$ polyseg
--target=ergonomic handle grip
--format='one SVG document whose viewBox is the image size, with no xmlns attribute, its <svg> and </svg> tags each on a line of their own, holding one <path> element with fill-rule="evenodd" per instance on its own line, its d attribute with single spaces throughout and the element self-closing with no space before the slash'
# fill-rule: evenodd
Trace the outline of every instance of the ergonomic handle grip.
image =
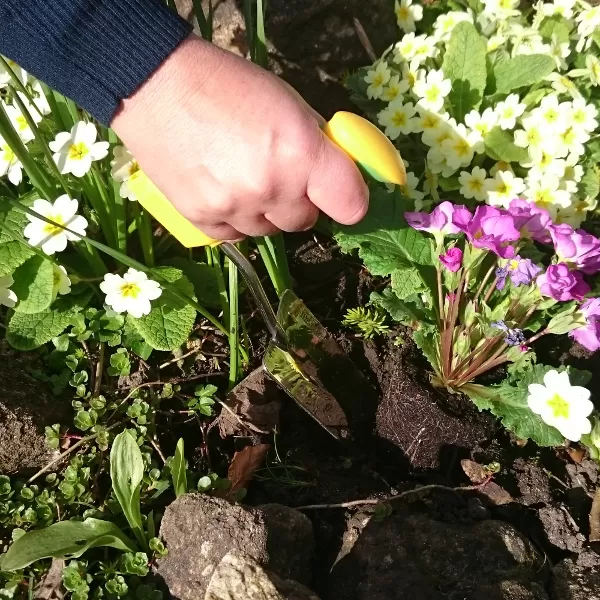
<svg viewBox="0 0 600 600">
<path fill-rule="evenodd" d="M 374 125 L 362 117 L 350 112 L 337 112 L 323 128 L 324 133 L 337 145 L 348 154 L 350 158 L 369 174 L 378 181 L 402 185 L 406 183 L 406 171 L 400 154 L 388 138 Z M 142 206 L 185 247 L 212 246 L 222 243 L 205 235 L 194 225 L 179 213 L 169 201 L 141 170 L 128 179 L 128 187 L 135 195 Z"/>
</svg>

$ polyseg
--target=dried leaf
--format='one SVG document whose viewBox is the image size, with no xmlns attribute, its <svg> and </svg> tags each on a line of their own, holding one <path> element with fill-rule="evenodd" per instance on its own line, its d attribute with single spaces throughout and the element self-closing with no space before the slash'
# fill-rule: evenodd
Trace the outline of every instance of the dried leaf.
<svg viewBox="0 0 600 600">
<path fill-rule="evenodd" d="M 590 533 L 589 542 L 600 542 L 600 486 L 596 491 L 592 505 L 589 518 L 590 526 Z"/>
<path fill-rule="evenodd" d="M 228 478 L 231 482 L 231 486 L 228 491 L 227 498 L 231 499 L 242 489 L 247 487 L 252 478 L 255 471 L 261 466 L 267 452 L 271 446 L 270 444 L 259 444 L 254 446 L 247 446 L 240 451 L 235 453 L 228 471 Z"/>
<path fill-rule="evenodd" d="M 490 482 L 481 487 L 479 492 L 487 497 L 493 505 L 498 506 L 514 502 L 513 497 L 502 487 L 494 482 Z"/>
<path fill-rule="evenodd" d="M 489 470 L 484 466 L 474 461 L 466 459 L 462 459 L 461 462 L 461 466 L 465 474 L 470 480 L 474 485 L 478 485 L 482 483 L 488 479 L 490 475 Z"/>
<path fill-rule="evenodd" d="M 581 464 L 586 455 L 586 450 L 581 447 L 569 447 L 565 449 L 572 461 L 577 464 Z"/>
</svg>

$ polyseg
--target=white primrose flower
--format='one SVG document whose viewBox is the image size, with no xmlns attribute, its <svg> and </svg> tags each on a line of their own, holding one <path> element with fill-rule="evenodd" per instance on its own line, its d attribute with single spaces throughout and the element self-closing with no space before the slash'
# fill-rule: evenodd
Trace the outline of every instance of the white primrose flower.
<svg viewBox="0 0 600 600">
<path fill-rule="evenodd" d="M 119 193 L 122 198 L 126 198 L 132 201 L 136 201 L 137 199 L 134 193 L 128 187 L 129 182 L 139 176 L 141 171 L 137 161 L 125 146 L 115 146 L 113 150 L 113 159 L 111 162 L 111 175 L 116 181 L 121 183 Z"/>
<path fill-rule="evenodd" d="M 432 70 L 427 73 L 425 80 L 416 81 L 413 90 L 415 94 L 419 99 L 417 106 L 431 111 L 438 112 L 443 108 L 445 98 L 450 93 L 452 85 L 450 80 L 444 78 L 444 73 L 440 70 Z"/>
<path fill-rule="evenodd" d="M 589 133 L 595 130 L 598 126 L 598 122 L 596 118 L 598 116 L 598 112 L 595 106 L 591 104 L 587 104 L 583 98 L 579 98 L 572 101 L 568 114 L 568 118 L 572 127 L 577 128 Z"/>
<path fill-rule="evenodd" d="M 600 7 L 596 6 L 597 7 L 591 7 L 581 12 L 575 19 L 578 24 L 577 29 L 578 34 L 584 39 L 592 35 L 597 28 L 600 27 Z M 576 50 L 580 51 L 579 46 Z"/>
<path fill-rule="evenodd" d="M 459 176 L 459 182 L 461 186 L 459 192 L 464 197 L 467 199 L 474 199 L 478 201 L 484 201 L 487 196 L 485 185 L 487 174 L 484 168 L 474 167 L 470 174 L 468 171 L 462 171 Z"/>
<path fill-rule="evenodd" d="M 92 162 L 103 159 L 108 153 L 109 143 L 104 141 L 96 142 L 97 130 L 93 124 L 80 121 L 73 126 L 70 132 L 60 132 L 53 141 L 48 144 L 54 154 L 53 158 L 62 174 L 70 173 L 77 177 L 83 177 L 91 168 Z"/>
<path fill-rule="evenodd" d="M 535 203 L 537 207 L 547 209 L 553 218 L 557 213 L 560 208 L 567 208 L 571 203 L 571 198 L 569 192 L 560 188 L 560 180 L 556 175 L 545 174 L 542 178 L 535 178 L 528 177 L 527 186 L 524 195 L 529 201 Z"/>
<path fill-rule="evenodd" d="M 441 147 L 447 163 L 449 167 L 456 169 L 468 166 L 473 159 L 476 147 L 482 144 L 477 133 L 467 131 L 466 127 L 462 123 L 454 126 L 452 133 L 450 138 L 443 141 Z"/>
<path fill-rule="evenodd" d="M 571 385 L 567 371 L 560 373 L 555 370 L 549 370 L 543 378 L 543 384 L 529 384 L 528 388 L 529 394 L 527 400 L 529 408 L 535 413 L 539 415 L 545 423 L 555 428 L 567 439 L 575 442 L 580 440 L 582 435 L 591 433 L 591 423 L 588 418 L 595 407 L 590 400 L 590 391 L 584 387 Z"/>
<path fill-rule="evenodd" d="M 523 40 L 521 36 L 518 37 L 512 40 L 513 48 L 512 56 L 538 54 L 550 54 L 551 50 L 549 44 L 544 43 L 543 38 L 537 34 L 535 35 L 531 35 Z"/>
<path fill-rule="evenodd" d="M 22 180 L 22 163 L 19 161 L 9 145 L 0 136 L 0 177 L 7 175 L 9 181 L 14 185 L 20 184 Z"/>
<path fill-rule="evenodd" d="M 412 89 L 417 81 L 424 80 L 426 75 L 425 69 L 419 68 L 420 64 L 419 59 L 414 59 L 409 62 L 402 63 L 402 80 L 408 85 L 408 89 Z"/>
<path fill-rule="evenodd" d="M 105 303 L 116 313 L 127 313 L 133 317 L 139 318 L 150 313 L 151 309 L 151 301 L 160 297 L 163 291 L 157 282 L 148 278 L 144 272 L 129 268 L 123 277 L 117 274 L 107 273 L 99 287 L 106 296 Z"/>
<path fill-rule="evenodd" d="M 596 56 L 592 54 L 588 54 L 586 57 L 586 68 L 587 74 L 593 86 L 597 86 L 600 85 L 600 59 Z"/>
<path fill-rule="evenodd" d="M 406 172 L 406 183 L 400 187 L 402 194 L 408 198 L 419 202 L 424 199 L 425 194 L 417 189 L 419 181 L 418 177 L 412 172 Z"/>
<path fill-rule="evenodd" d="M 522 122 L 523 129 L 514 131 L 514 142 L 516 146 L 528 149 L 530 158 L 534 161 L 540 159 L 544 145 L 547 149 L 548 143 L 553 143 L 544 135 L 543 127 L 538 119 L 534 117 L 524 118 Z"/>
<path fill-rule="evenodd" d="M 491 108 L 487 108 L 480 114 L 477 110 L 473 109 L 467 114 L 466 114 L 464 119 L 465 123 L 472 131 L 477 132 L 481 141 L 483 141 L 486 135 L 496 126 L 498 119 L 498 115 Z"/>
<path fill-rule="evenodd" d="M 495 108 L 495 112 L 498 118 L 497 125 L 505 130 L 510 130 L 515 128 L 516 124 L 516 119 L 520 117 L 524 112 L 526 108 L 526 105 L 521 103 L 518 94 L 511 94 L 503 101 L 498 103 Z"/>
<path fill-rule="evenodd" d="M 571 126 L 566 129 L 557 136 L 557 156 L 564 157 L 571 155 L 577 157 L 581 157 L 585 152 L 585 143 L 590 139 L 590 135 L 586 132 L 580 129 Z"/>
<path fill-rule="evenodd" d="M 57 265 L 53 265 L 53 282 L 54 288 L 53 290 L 54 294 L 65 295 L 71 293 L 71 281 L 67 274 L 66 270 L 63 266 Z"/>
<path fill-rule="evenodd" d="M 553 34 L 549 48 L 549 54 L 555 61 L 556 65 L 559 70 L 564 70 L 568 67 L 566 59 L 571 53 L 569 42 L 560 42 L 556 34 Z"/>
<path fill-rule="evenodd" d="M 409 89 L 409 83 L 404 79 L 400 80 L 399 75 L 395 75 L 390 78 L 388 83 L 385 87 L 382 94 L 381 99 L 387 102 L 391 102 L 398 99 L 402 100 L 403 96 Z"/>
<path fill-rule="evenodd" d="M 434 36 L 438 39 L 444 41 L 448 41 L 454 28 L 459 22 L 466 21 L 473 23 L 473 18 L 470 13 L 459 11 L 449 11 L 451 12 L 441 14 L 436 20 L 434 24 Z"/>
<path fill-rule="evenodd" d="M 507 41 L 507 37 L 503 35 L 494 35 L 489 37 L 487 41 L 487 52 L 489 53 L 495 51 Z"/>
<path fill-rule="evenodd" d="M 387 65 L 383 60 L 377 63 L 375 68 L 368 71 L 366 76 L 364 77 L 364 81 L 369 84 L 367 91 L 367 97 L 377 99 L 382 97 L 384 87 L 391 78 L 391 73 Z"/>
<path fill-rule="evenodd" d="M 401 99 L 392 102 L 383 110 L 378 115 L 378 120 L 379 124 L 385 127 L 385 134 L 392 140 L 397 139 L 401 134 L 406 135 L 410 133 L 414 130 L 414 122 L 413 118 L 416 113 L 416 109 L 412 103 L 403 104 Z"/>
<path fill-rule="evenodd" d="M 8 57 L 3 57 L 6 62 L 7 62 L 9 67 L 24 86 L 27 82 L 28 76 L 27 72 L 23 69 L 16 63 L 12 60 L 7 58 Z M 12 80 L 11 76 L 9 72 L 4 66 L 4 64 L 0 64 L 0 89 L 6 87 Z"/>
<path fill-rule="evenodd" d="M 35 135 L 30 127 L 26 118 L 22 112 L 17 107 L 10 105 L 3 105 L 15 130 L 18 134 L 21 140 L 25 143 L 27 143 L 35 139 Z M 35 124 L 41 122 L 42 118 L 35 109 L 31 108 L 28 112 Z"/>
<path fill-rule="evenodd" d="M 559 94 L 568 94 L 574 99 L 578 99 L 583 98 L 577 87 L 571 79 L 565 75 L 554 72 L 545 77 L 545 81 L 551 81 L 551 85 L 555 92 Z"/>
<path fill-rule="evenodd" d="M 13 291 L 9 289 L 14 282 L 12 275 L 9 274 L 4 276 L 0 277 L 0 304 L 10 308 L 14 307 L 18 299 L 16 295 Z"/>
<path fill-rule="evenodd" d="M 541 4 L 539 10 L 542 15 L 548 17 L 556 15 L 562 16 L 566 19 L 570 19 L 573 15 L 573 10 L 576 4 L 577 0 L 554 0 L 553 2 Z"/>
<path fill-rule="evenodd" d="M 395 0 L 395 11 L 398 26 L 405 32 L 414 32 L 416 28 L 415 23 L 416 21 L 420 21 L 423 17 L 423 7 L 418 4 L 413 4 L 413 0 Z"/>
<path fill-rule="evenodd" d="M 520 0 L 482 0 L 484 7 L 484 14 L 488 15 L 492 18 L 497 21 L 505 20 L 511 17 L 519 15 L 518 7 Z"/>
<path fill-rule="evenodd" d="M 535 108 L 531 114 L 532 118 L 537 119 L 542 127 L 545 135 L 556 132 L 556 133 L 564 131 L 568 126 L 568 115 L 569 103 L 565 102 L 559 103 L 557 94 L 552 94 L 542 98 L 539 107 Z"/>
<path fill-rule="evenodd" d="M 512 200 L 518 197 L 525 189 L 525 184 L 524 180 L 514 175 L 511 171 L 505 170 L 497 170 L 493 179 L 487 179 L 485 183 L 485 190 L 487 194 L 487 203 L 491 205 L 507 208 Z"/>
<path fill-rule="evenodd" d="M 434 36 L 428 36 L 424 34 L 415 37 L 415 58 L 421 62 L 425 61 L 428 58 L 435 58 L 439 54 L 439 50 L 437 47 L 437 41 Z"/>
<path fill-rule="evenodd" d="M 34 108 L 31 104 L 28 97 L 21 92 L 17 92 L 18 96 L 27 108 L 30 114 L 39 113 L 43 115 L 47 115 L 51 113 L 51 109 L 44 92 L 40 82 L 36 80 L 32 85 L 33 94 L 32 95 Z"/>
<path fill-rule="evenodd" d="M 448 128 L 448 124 L 449 116 L 447 112 L 442 114 L 435 112 L 429 111 L 423 108 L 418 108 L 419 116 L 414 118 L 414 132 L 422 133 L 422 142 L 430 146 L 434 145 L 435 141 L 438 137 L 441 131 Z"/>
<path fill-rule="evenodd" d="M 78 203 L 76 199 L 71 199 L 66 195 L 62 195 L 53 203 L 40 199 L 33 202 L 32 209 L 36 212 L 57 224 L 53 225 L 34 216 L 27 214 L 29 223 L 24 230 L 24 235 L 33 246 L 40 247 L 48 255 L 63 251 L 66 247 L 68 241 L 77 241 L 81 238 L 76 234 L 85 235 L 88 222 L 83 216 L 77 215 Z M 64 226 L 72 231 L 67 231 L 58 225 Z"/>
</svg>

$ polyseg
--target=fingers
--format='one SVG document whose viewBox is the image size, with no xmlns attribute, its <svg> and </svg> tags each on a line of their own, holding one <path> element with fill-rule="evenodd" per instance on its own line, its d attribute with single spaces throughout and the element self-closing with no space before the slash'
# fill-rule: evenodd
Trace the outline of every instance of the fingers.
<svg viewBox="0 0 600 600">
<path fill-rule="evenodd" d="M 245 235 L 240 232 L 229 224 L 223 222 L 211 225 L 195 224 L 203 233 L 215 240 L 220 241 L 238 241 L 244 239 Z"/>
<path fill-rule="evenodd" d="M 310 174 L 307 186 L 307 195 L 311 202 L 322 211 L 339 223 L 349 225 L 356 223 L 364 217 L 368 208 L 368 188 L 358 168 L 349 157 L 322 133 L 322 142 L 320 153 Z"/>
<path fill-rule="evenodd" d="M 279 203 L 273 210 L 266 213 L 265 216 L 271 223 L 279 229 L 286 232 L 305 231 L 313 227 L 317 220 L 319 215 L 319 210 L 306 196 L 294 202 Z"/>
</svg>

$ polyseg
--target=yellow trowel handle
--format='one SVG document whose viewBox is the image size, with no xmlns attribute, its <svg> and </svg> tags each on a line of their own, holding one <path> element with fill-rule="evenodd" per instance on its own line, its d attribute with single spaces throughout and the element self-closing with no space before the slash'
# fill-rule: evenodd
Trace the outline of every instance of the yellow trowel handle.
<svg viewBox="0 0 600 600">
<path fill-rule="evenodd" d="M 402 185 L 406 182 L 406 173 L 402 159 L 398 151 L 390 141 L 375 125 L 355 114 L 347 112 L 337 112 L 323 128 L 324 133 L 370 175 L 379 181 Z M 218 245 L 219 242 L 208 237 L 178 212 L 165 196 L 157 189 L 143 172 L 139 171 L 127 181 L 129 189 L 133 192 L 144 209 L 166 228 L 182 245 L 188 248 L 209 245 Z"/>
</svg>

